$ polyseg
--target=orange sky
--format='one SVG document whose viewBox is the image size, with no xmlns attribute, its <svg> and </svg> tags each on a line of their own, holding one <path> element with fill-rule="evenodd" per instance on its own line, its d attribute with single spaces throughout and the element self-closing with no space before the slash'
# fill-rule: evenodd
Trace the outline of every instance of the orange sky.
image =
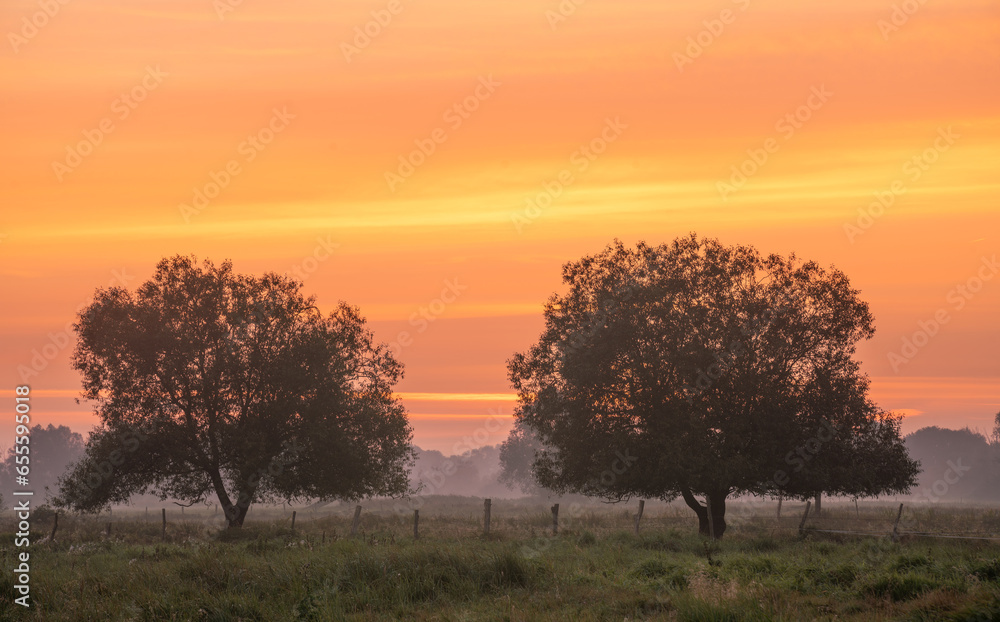
<svg viewBox="0 0 1000 622">
<path fill-rule="evenodd" d="M 1000 406 L 1000 281 L 986 264 L 1000 252 L 1000 115 L 1000 10 L 994 1 L 913 2 L 914 14 L 893 13 L 893 2 L 654 1 L 498 1 L 151 0 L 146 2 L 8 0 L 0 10 L 3 150 L 4 197 L 0 227 L 3 400 L 20 381 L 17 367 L 35 364 L 36 422 L 63 422 L 83 432 L 93 423 L 87 407 L 73 402 L 79 383 L 59 334 L 95 289 L 123 277 L 134 288 L 163 256 L 180 253 L 233 261 L 240 272 L 299 271 L 324 306 L 341 298 L 359 306 L 384 342 L 411 339 L 398 350 L 408 369 L 401 387 L 421 446 L 450 452 L 504 439 L 513 405 L 504 369 L 510 353 L 527 347 L 541 330 L 541 303 L 558 288 L 561 263 L 599 250 L 614 238 L 660 243 L 691 231 L 780 253 L 793 252 L 845 270 L 872 306 L 879 332 L 860 352 L 880 405 L 907 413 L 906 432 L 925 425 L 988 427 Z M 943 313 L 948 321 L 905 362 L 889 360 L 924 323 Z M 213 193 L 213 178 L 225 186 L 205 204 L 195 191 Z M 750 174 L 743 182 L 732 174 L 741 165 Z"/>
</svg>

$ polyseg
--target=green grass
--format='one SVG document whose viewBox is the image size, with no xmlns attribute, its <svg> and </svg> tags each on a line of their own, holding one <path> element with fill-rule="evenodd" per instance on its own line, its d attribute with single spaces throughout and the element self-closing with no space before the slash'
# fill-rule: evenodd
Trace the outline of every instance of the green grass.
<svg viewBox="0 0 1000 622">
<path fill-rule="evenodd" d="M 31 551 L 33 609 L 24 610 L 3 599 L 0 620 L 203 620 L 207 621 L 364 620 L 797 620 L 1000 620 L 1000 545 L 982 541 L 924 539 L 894 543 L 887 538 L 799 536 L 795 529 L 774 529 L 756 510 L 736 507 L 725 540 L 707 547 L 695 532 L 693 520 L 666 509 L 647 511 L 639 537 L 630 531 L 628 516 L 621 509 L 596 506 L 566 522 L 557 538 L 547 534 L 547 505 L 494 501 L 491 537 L 482 537 L 476 500 L 443 499 L 421 507 L 421 539 L 414 540 L 408 518 L 384 511 L 365 514 L 360 535 L 349 538 L 350 506 L 327 508 L 316 514 L 300 510 L 295 531 L 282 510 L 258 511 L 242 531 L 227 531 L 209 514 L 188 513 L 184 522 L 172 517 L 166 541 L 161 541 L 159 520 L 117 516 L 107 537 L 107 518 L 62 516 L 56 542 L 41 538 L 48 528 L 41 524 Z M 3 569 L 14 568 L 14 551 L 7 543 L 0 553 Z M 13 572 L 0 573 L 0 590 L 12 594 Z M 937 527 L 950 526 L 948 511 L 936 508 Z"/>
</svg>

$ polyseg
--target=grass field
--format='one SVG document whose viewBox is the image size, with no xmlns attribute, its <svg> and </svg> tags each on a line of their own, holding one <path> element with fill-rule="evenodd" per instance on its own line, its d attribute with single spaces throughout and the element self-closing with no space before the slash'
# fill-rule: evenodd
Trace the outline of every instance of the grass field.
<svg viewBox="0 0 1000 622">
<path fill-rule="evenodd" d="M 635 501 L 628 506 L 562 502 L 560 533 L 553 538 L 547 500 L 494 500 L 491 535 L 482 535 L 482 500 L 452 497 L 425 499 L 420 508 L 420 539 L 413 539 L 412 514 L 394 514 L 391 502 L 366 502 L 359 535 L 348 538 L 353 505 L 328 506 L 314 511 L 298 508 L 295 530 L 290 529 L 290 508 L 253 508 L 244 530 L 228 533 L 212 510 L 170 510 L 167 538 L 162 540 L 159 509 L 113 512 L 111 536 L 107 535 L 108 516 L 61 516 L 56 541 L 47 539 L 53 518 L 42 513 L 33 517 L 30 611 L 3 599 L 3 620 L 482 620 L 1000 620 L 1000 542 L 906 537 L 896 543 L 886 537 L 797 532 L 803 504 L 786 504 L 779 522 L 772 503 L 733 503 L 725 540 L 710 544 L 697 536 L 693 513 L 682 505 L 647 504 L 639 537 L 631 530 Z M 1000 515 L 989 508 L 933 507 L 906 512 L 907 531 L 998 533 Z M 808 521 L 811 527 L 890 532 L 898 505 L 825 504 L 825 517 Z M 4 594 L 13 594 L 13 520 L 8 511 L 2 520 Z"/>
</svg>

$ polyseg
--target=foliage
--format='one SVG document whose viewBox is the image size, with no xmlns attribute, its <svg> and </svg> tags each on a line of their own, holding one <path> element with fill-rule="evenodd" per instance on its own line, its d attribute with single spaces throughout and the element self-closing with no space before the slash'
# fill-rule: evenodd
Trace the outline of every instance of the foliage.
<svg viewBox="0 0 1000 622">
<path fill-rule="evenodd" d="M 568 292 L 551 296 L 545 307 L 545 330 L 535 345 L 508 361 L 510 379 L 519 396 L 518 425 L 536 434 L 542 446 L 532 466 L 536 481 L 548 488 L 617 500 L 633 497 L 670 499 L 680 495 L 698 515 L 701 533 L 723 535 L 726 497 L 742 493 L 807 498 L 819 492 L 860 496 L 905 492 L 913 485 L 918 466 L 908 457 L 899 434 L 899 418 L 880 411 L 868 397 L 869 384 L 853 357 L 857 341 L 873 336 L 873 316 L 843 273 L 789 256 L 762 256 L 750 246 L 728 246 L 692 235 L 655 248 L 642 243 L 629 250 L 619 241 L 599 253 L 565 265 L 562 273 Z M 705 506 L 694 495 L 705 495 Z"/>
<path fill-rule="evenodd" d="M 85 457 L 63 481 L 58 502 L 78 510 L 94 511 L 147 491 L 193 503 L 215 494 L 233 527 L 241 525 L 251 503 L 261 500 L 311 498 L 357 498 L 378 494 L 401 494 L 407 492 L 406 466 L 412 458 L 411 431 L 404 410 L 391 390 L 404 371 L 385 346 L 376 344 L 357 309 L 341 303 L 326 316 L 301 292 L 302 282 L 271 273 L 259 277 L 235 274 L 229 261 L 217 267 L 207 260 L 200 268 L 194 259 L 178 256 L 160 261 L 153 277 L 134 292 L 121 288 L 98 289 L 94 302 L 82 311 L 75 326 L 79 339 L 72 362 L 83 375 L 84 398 L 93 401 L 101 423 L 88 439 Z"/>
<path fill-rule="evenodd" d="M 542 446 L 534 432 L 520 421 L 517 421 L 507 438 L 500 446 L 500 470 L 499 480 L 510 489 L 517 489 L 526 494 L 535 494 L 541 491 L 533 472 L 533 465 Z"/>
</svg>

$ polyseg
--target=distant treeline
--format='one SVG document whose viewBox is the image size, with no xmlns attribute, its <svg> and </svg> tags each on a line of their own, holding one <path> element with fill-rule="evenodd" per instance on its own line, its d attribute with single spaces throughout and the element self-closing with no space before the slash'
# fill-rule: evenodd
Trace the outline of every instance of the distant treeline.
<svg viewBox="0 0 1000 622">
<path fill-rule="evenodd" d="M 919 429 L 904 438 L 910 457 L 920 462 L 919 485 L 912 491 L 916 500 L 953 503 L 1000 501 L 1000 443 L 968 428 L 956 430 L 932 426 Z M 424 495 L 454 495 L 498 498 L 523 496 L 520 489 L 511 489 L 498 480 L 501 471 L 499 446 L 489 445 L 454 456 L 447 456 L 438 451 L 416 448 L 416 461 L 410 472 L 410 484 Z M 57 482 L 68 466 L 83 456 L 84 439 L 65 426 L 36 426 L 32 429 L 33 465 L 31 473 L 31 486 L 42 498 L 57 490 Z M 0 469 L 0 490 L 4 494 L 5 507 L 11 507 L 10 491 L 14 490 L 15 455 L 11 449 L 5 453 Z M 156 503 L 155 497 L 143 495 L 132 500 L 137 506 Z"/>
<path fill-rule="evenodd" d="M 921 471 L 918 485 L 912 492 L 918 501 L 973 502 L 1000 500 L 1000 439 L 987 439 L 984 435 L 966 428 L 955 430 L 933 426 L 920 429 L 905 437 L 905 443 L 911 457 L 920 462 Z"/>
</svg>

